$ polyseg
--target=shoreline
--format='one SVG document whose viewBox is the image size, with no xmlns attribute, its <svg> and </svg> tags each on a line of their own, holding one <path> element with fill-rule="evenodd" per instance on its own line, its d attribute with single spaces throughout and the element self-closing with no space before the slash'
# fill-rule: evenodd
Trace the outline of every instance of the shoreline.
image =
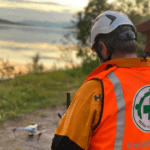
<svg viewBox="0 0 150 150">
<path fill-rule="evenodd" d="M 33 73 L 34 72 L 33 67 L 34 63 L 28 63 L 22 66 L 14 65 L 12 65 L 8 60 L 8 62 L 7 66 L 9 67 L 13 66 L 14 68 L 15 69 L 11 71 L 9 75 L 5 69 L 1 69 L 5 67 L 3 66 L 2 65 L 2 61 L 0 61 L 0 71 L 1 71 L 5 73 L 4 77 L 2 79 L 2 73 L 0 72 L 0 82 L 7 81 L 5 80 L 13 79 L 17 76 L 19 76 L 19 74 L 22 75 L 26 75 L 30 73 Z M 62 70 L 70 69 L 74 67 L 77 68 L 75 67 L 79 67 L 82 66 L 74 63 L 70 64 L 72 63 L 66 63 L 64 67 L 57 67 L 59 66 L 55 64 L 52 66 L 48 68 L 46 66 L 45 68 L 44 64 L 38 63 L 36 64 L 38 65 L 42 65 L 44 66 L 44 67 L 42 72 L 40 73 L 46 72 L 50 72 Z M 25 66 L 29 65 L 28 66 L 28 67 Z"/>
</svg>

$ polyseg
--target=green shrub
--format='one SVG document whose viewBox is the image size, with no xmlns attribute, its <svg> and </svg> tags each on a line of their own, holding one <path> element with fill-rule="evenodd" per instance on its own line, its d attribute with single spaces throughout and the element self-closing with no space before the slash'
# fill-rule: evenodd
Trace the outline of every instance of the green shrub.
<svg viewBox="0 0 150 150">
<path fill-rule="evenodd" d="M 84 61 L 82 64 L 82 72 L 85 74 L 89 74 L 96 68 L 100 65 L 99 59 L 97 58 L 96 60 Z"/>
<path fill-rule="evenodd" d="M 138 44 L 137 50 L 138 54 L 138 57 L 143 57 L 144 55 L 144 48 L 143 44 Z"/>
</svg>

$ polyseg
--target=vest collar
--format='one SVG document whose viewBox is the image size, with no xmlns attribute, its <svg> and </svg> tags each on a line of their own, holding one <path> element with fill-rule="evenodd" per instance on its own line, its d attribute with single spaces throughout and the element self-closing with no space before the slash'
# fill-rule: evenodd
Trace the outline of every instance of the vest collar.
<svg viewBox="0 0 150 150">
<path fill-rule="evenodd" d="M 102 72 L 107 70 L 110 65 L 112 67 L 108 70 L 111 71 L 109 70 L 114 70 L 116 68 L 120 68 L 135 67 L 146 67 L 150 66 L 150 58 L 142 59 L 144 58 L 120 58 L 118 59 L 114 59 L 106 62 L 97 67 L 86 79 L 86 81 L 93 76 L 94 76 Z"/>
<path fill-rule="evenodd" d="M 108 65 L 109 64 L 115 66 L 119 68 L 130 67 L 146 67 L 150 66 L 150 58 L 142 59 L 144 58 L 118 58 L 120 59 L 116 59 L 106 62 L 106 64 L 104 63 L 106 65 L 107 64 Z"/>
</svg>

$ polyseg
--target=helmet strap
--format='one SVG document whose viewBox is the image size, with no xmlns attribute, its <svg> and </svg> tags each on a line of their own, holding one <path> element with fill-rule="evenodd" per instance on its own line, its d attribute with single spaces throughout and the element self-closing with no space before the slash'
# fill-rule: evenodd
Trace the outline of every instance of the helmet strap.
<svg viewBox="0 0 150 150">
<path fill-rule="evenodd" d="M 103 57 L 96 46 L 94 49 L 95 49 L 97 54 L 100 59 L 104 62 L 111 60 L 112 55 L 114 51 L 114 49 L 111 45 L 110 49 L 111 49 L 109 54 L 107 58 L 106 59 L 104 58 Z"/>
</svg>

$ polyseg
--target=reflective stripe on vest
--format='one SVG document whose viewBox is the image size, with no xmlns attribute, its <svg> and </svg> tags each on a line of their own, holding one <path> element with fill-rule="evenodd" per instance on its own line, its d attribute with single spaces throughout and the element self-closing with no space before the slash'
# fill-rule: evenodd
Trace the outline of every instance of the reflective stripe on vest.
<svg viewBox="0 0 150 150">
<path fill-rule="evenodd" d="M 117 101 L 118 112 L 117 115 L 117 120 L 116 135 L 115 141 L 114 150 L 118 150 L 118 147 L 121 150 L 123 143 L 124 132 L 125 120 L 125 103 L 124 99 L 123 92 L 120 81 L 119 80 L 115 74 L 113 73 L 115 72 L 110 72 L 107 76 L 109 80 L 113 83 L 114 88 Z"/>
</svg>

